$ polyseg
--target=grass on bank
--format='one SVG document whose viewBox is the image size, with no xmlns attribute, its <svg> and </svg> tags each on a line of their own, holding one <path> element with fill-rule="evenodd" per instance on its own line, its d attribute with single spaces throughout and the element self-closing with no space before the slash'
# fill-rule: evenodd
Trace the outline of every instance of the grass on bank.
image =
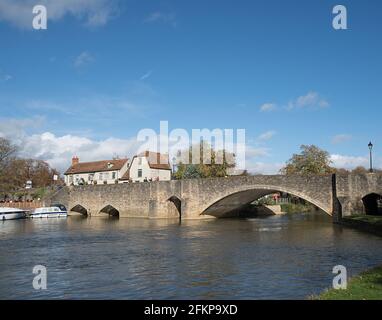
<svg viewBox="0 0 382 320">
<path fill-rule="evenodd" d="M 331 289 L 324 292 L 321 295 L 313 297 L 313 299 L 322 300 L 382 300 L 382 266 L 366 271 L 355 277 L 350 279 L 346 290 L 339 290 Z"/>
<path fill-rule="evenodd" d="M 354 215 L 356 216 L 344 217 L 343 220 L 345 221 L 349 221 L 349 222 L 353 221 L 357 222 L 366 223 L 370 225 L 381 227 L 382 227 L 382 216 L 363 215 Z"/>
</svg>

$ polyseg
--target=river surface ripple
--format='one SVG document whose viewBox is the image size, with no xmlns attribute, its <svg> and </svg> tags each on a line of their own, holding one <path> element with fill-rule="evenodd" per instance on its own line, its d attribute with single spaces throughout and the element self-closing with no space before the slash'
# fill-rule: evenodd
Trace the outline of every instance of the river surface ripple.
<svg viewBox="0 0 382 320">
<path fill-rule="evenodd" d="M 322 213 L 310 214 L 300 214 L 251 219 L 231 219 L 192 221 L 161 220 L 69 217 L 65 219 L 45 219 L 6 221 L 0 223 L 0 299 L 246 299 L 303 299 L 312 294 L 316 294 L 330 286 L 333 278 L 332 269 L 335 265 L 345 265 L 350 276 L 382 263 L 382 238 L 332 224 L 330 218 Z M 33 277 L 32 270 L 35 265 L 44 265 L 47 269 L 47 290 L 34 290 L 32 285 Z"/>
</svg>

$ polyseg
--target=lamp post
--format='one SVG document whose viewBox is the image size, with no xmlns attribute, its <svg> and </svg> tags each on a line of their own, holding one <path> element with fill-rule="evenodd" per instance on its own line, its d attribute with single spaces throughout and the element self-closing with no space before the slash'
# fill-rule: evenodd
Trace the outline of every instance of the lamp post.
<svg viewBox="0 0 382 320">
<path fill-rule="evenodd" d="M 373 146 L 372 142 L 369 142 L 368 147 L 369 147 L 370 155 L 370 173 L 373 173 L 372 158 L 372 152 Z"/>
</svg>

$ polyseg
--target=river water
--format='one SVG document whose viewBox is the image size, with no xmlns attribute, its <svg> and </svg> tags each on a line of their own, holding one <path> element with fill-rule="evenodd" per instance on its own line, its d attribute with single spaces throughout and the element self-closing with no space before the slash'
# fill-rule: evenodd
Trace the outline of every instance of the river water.
<svg viewBox="0 0 382 320">
<path fill-rule="evenodd" d="M 300 214 L 251 219 L 231 219 L 192 221 L 160 220 L 69 217 L 65 219 L 45 219 L 6 221 L 0 223 L 0 299 L 206 299 L 303 299 L 312 294 L 316 294 L 330 286 L 333 278 L 332 269 L 335 265 L 345 265 L 350 276 L 382 263 L 382 238 L 332 224 L 330 218 L 322 213 Z M 35 265 L 44 265 L 47 269 L 47 290 L 34 290 L 32 285 L 33 277 L 32 270 Z"/>
</svg>

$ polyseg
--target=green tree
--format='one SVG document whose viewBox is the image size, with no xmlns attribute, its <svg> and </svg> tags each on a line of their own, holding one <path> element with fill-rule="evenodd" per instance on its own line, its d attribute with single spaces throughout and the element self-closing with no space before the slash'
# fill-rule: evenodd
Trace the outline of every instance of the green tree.
<svg viewBox="0 0 382 320">
<path fill-rule="evenodd" d="M 327 174 L 335 172 L 331 165 L 330 154 L 326 151 L 321 149 L 314 145 L 301 145 L 300 150 L 302 151 L 298 154 L 294 154 L 287 162 L 285 167 L 281 169 L 281 172 L 288 175 L 295 174 L 307 175 L 312 174 Z"/>
<path fill-rule="evenodd" d="M 191 164 L 191 165 L 186 166 L 182 177 L 184 179 L 188 179 L 201 178 L 202 176 L 202 175 L 199 171 L 199 167 Z"/>
<path fill-rule="evenodd" d="M 191 146 L 188 151 L 188 164 L 180 161 L 177 166 L 177 170 L 174 175 L 175 179 L 202 178 L 220 177 L 224 177 L 228 175 L 228 170 L 235 167 L 235 155 L 224 150 L 220 150 L 216 151 L 207 143 L 202 141 L 202 143 Z M 198 152 L 198 150 L 200 155 L 199 164 L 192 164 L 192 158 L 193 152 Z"/>
</svg>

